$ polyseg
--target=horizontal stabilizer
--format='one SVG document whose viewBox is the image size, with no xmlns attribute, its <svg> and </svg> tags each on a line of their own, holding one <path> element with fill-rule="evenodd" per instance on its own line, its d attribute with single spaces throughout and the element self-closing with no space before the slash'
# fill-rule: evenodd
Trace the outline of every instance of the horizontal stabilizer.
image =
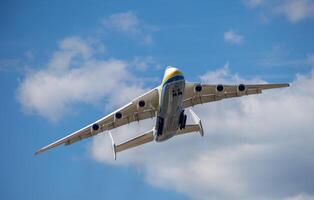
<svg viewBox="0 0 314 200">
<path fill-rule="evenodd" d="M 185 128 L 180 130 L 180 128 L 177 132 L 177 136 L 178 135 L 194 132 L 199 132 L 201 136 L 204 136 L 204 133 L 202 123 L 199 117 L 194 113 L 192 109 L 189 109 L 192 116 L 193 120 L 195 124 L 186 125 L 186 127 Z"/>
<path fill-rule="evenodd" d="M 189 125 L 185 125 L 187 126 L 183 129 L 178 129 L 177 134 L 178 135 L 189 133 L 194 132 L 199 132 L 200 130 L 200 126 L 197 124 L 191 124 Z"/>
<path fill-rule="evenodd" d="M 149 131 L 128 141 L 120 144 L 116 146 L 113 140 L 112 135 L 110 134 L 112 141 L 112 145 L 114 153 L 114 157 L 116 160 L 116 153 L 132 148 L 146 143 L 150 142 L 154 140 L 153 131 L 153 129 Z"/>
</svg>

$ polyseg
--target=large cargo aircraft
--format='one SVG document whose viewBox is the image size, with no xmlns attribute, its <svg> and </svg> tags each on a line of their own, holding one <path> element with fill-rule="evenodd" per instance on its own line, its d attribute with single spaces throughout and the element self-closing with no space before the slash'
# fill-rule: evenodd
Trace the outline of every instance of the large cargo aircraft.
<svg viewBox="0 0 314 200">
<path fill-rule="evenodd" d="M 104 132 L 108 132 L 111 138 L 114 158 L 115 160 L 117 153 L 152 141 L 161 142 L 169 139 L 175 136 L 193 132 L 199 132 L 202 137 L 204 134 L 201 119 L 189 108 L 194 124 L 186 124 L 187 120 L 186 109 L 195 105 L 216 101 L 228 98 L 240 97 L 245 95 L 260 94 L 263 90 L 286 87 L 289 87 L 289 84 L 261 84 L 247 85 L 243 84 L 235 85 L 226 85 L 218 84 L 216 85 L 186 82 L 182 73 L 179 69 L 172 67 L 168 67 L 165 72 L 161 85 L 136 98 L 129 103 L 99 120 L 67 136 L 38 150 L 35 154 L 39 154 L 62 144 L 69 145 L 84 139 Z M 125 142 L 116 145 L 110 131 L 111 130 L 129 123 L 156 117 L 156 124 L 151 130 Z"/>
</svg>

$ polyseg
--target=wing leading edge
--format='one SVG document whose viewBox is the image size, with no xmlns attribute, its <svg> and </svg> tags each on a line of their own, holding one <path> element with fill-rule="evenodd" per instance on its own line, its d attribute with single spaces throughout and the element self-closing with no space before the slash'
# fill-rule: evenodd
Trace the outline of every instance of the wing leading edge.
<svg viewBox="0 0 314 200">
<path fill-rule="evenodd" d="M 262 84 L 246 85 L 242 84 L 238 85 L 214 85 L 194 83 L 186 83 L 186 85 L 183 103 L 183 107 L 185 108 L 199 104 L 222 100 L 223 99 L 230 98 L 239 97 L 247 95 L 258 94 L 262 93 L 263 90 L 274 89 L 278 88 L 289 87 L 289 84 Z"/>
<path fill-rule="evenodd" d="M 156 116 L 156 112 L 159 107 L 159 99 L 158 88 L 154 88 L 154 89 L 135 99 L 126 105 L 108 115 L 93 123 L 88 125 L 85 127 L 69 135 L 38 150 L 35 154 L 36 155 L 63 144 L 68 145 L 72 144 L 76 142 L 84 139 L 98 134 L 121 126 L 136 121 L 140 121 L 145 119 L 152 118 Z"/>
</svg>

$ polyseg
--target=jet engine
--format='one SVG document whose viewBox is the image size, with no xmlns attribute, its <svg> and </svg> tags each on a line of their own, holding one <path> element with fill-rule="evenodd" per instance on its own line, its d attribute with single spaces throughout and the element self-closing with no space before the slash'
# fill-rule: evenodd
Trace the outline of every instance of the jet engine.
<svg viewBox="0 0 314 200">
<path fill-rule="evenodd" d="M 121 112 L 116 112 L 118 113 L 115 113 L 114 117 L 114 121 L 116 121 L 120 120 L 123 116 Z"/>
<path fill-rule="evenodd" d="M 201 84 L 197 84 L 194 88 L 194 92 L 197 93 L 198 93 L 202 92 L 203 88 Z"/>
<path fill-rule="evenodd" d="M 218 93 L 222 93 L 224 90 L 225 89 L 223 85 L 222 84 L 218 84 L 216 87 L 216 92 Z"/>
<path fill-rule="evenodd" d="M 137 110 L 140 111 L 144 110 L 146 106 L 146 102 L 143 100 L 139 100 L 137 104 Z"/>
<path fill-rule="evenodd" d="M 238 87 L 238 91 L 240 92 L 244 92 L 246 90 L 246 86 L 244 84 L 240 84 Z"/>
<path fill-rule="evenodd" d="M 247 89 L 245 85 L 243 84 L 239 84 L 237 88 L 237 93 L 241 95 L 244 95 L 245 94 Z"/>
<path fill-rule="evenodd" d="M 94 123 L 91 127 L 91 131 L 92 135 L 97 133 L 99 131 L 100 127 L 101 126 L 97 123 Z"/>
</svg>

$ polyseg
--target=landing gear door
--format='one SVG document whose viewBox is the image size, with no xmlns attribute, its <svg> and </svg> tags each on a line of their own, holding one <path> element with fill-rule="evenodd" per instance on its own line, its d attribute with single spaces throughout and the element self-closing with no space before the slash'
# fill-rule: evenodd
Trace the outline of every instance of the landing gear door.
<svg viewBox="0 0 314 200">
<path fill-rule="evenodd" d="M 162 135 L 164 123 L 164 118 L 163 118 L 159 116 L 157 116 L 156 125 L 157 136 L 158 136 Z"/>
</svg>

